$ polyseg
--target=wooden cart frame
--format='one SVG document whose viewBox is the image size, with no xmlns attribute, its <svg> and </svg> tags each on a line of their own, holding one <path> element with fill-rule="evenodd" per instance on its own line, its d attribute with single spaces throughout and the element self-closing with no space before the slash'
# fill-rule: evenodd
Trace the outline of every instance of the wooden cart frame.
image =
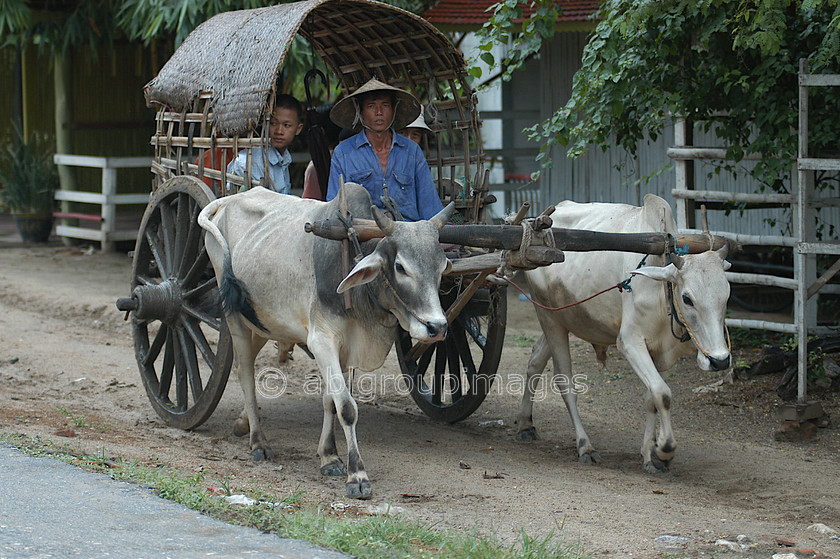
<svg viewBox="0 0 840 559">
<path fill-rule="evenodd" d="M 120 308 L 131 311 L 136 355 L 145 388 L 155 410 L 170 424 L 185 429 L 197 427 L 212 414 L 226 386 L 233 354 L 225 322 L 215 303 L 217 295 L 215 280 L 196 219 L 201 209 L 214 198 L 260 184 L 250 174 L 254 150 L 268 145 L 268 122 L 284 60 L 295 34 L 304 38 L 348 94 L 373 77 L 411 92 L 427 107 L 432 133 L 423 146 L 442 202 L 455 202 L 459 221 L 483 224 L 486 205 L 494 200 L 487 192 L 487 176 L 475 95 L 468 82 L 464 57 L 443 34 L 420 17 L 385 4 L 366 0 L 307 0 L 270 7 L 219 14 L 195 29 L 145 89 L 147 104 L 158 107 L 156 131 L 150 142 L 154 148 L 152 195 L 143 218 L 134 254 L 132 296 L 117 303 Z M 469 287 L 476 275 L 463 275 L 443 282 L 441 297 L 451 317 L 450 334 L 444 342 L 412 351 L 411 339 L 403 331 L 397 341 L 400 364 L 419 406 L 430 416 L 450 422 L 465 418 L 477 408 L 489 390 L 500 359 L 506 319 L 505 289 L 481 282 Z M 226 173 L 227 165 L 239 150 L 245 150 L 248 165 L 243 177 Z"/>
</svg>

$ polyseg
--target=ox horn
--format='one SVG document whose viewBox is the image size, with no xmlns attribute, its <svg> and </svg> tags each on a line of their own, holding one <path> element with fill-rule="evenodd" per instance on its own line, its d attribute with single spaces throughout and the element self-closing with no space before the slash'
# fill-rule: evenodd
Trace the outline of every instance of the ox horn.
<svg viewBox="0 0 840 559">
<path fill-rule="evenodd" d="M 451 202 L 434 216 L 428 220 L 431 222 L 440 230 L 444 227 L 451 217 L 455 210 L 455 202 Z"/>
<path fill-rule="evenodd" d="M 673 264 L 678 269 L 682 269 L 683 261 L 681 256 L 675 252 L 669 250 L 666 255 L 666 262 L 669 264 Z"/>
<path fill-rule="evenodd" d="M 714 242 L 714 238 L 711 234 L 709 229 L 707 215 L 707 209 L 704 203 L 701 207 L 701 220 L 703 233 L 707 238 L 709 242 L 709 250 L 713 250 Z"/>
<path fill-rule="evenodd" d="M 724 261 L 728 255 L 730 247 L 730 241 L 727 239 L 723 246 L 715 251 L 718 256 Z"/>
<path fill-rule="evenodd" d="M 374 220 L 381 231 L 387 236 L 392 235 L 395 229 L 395 222 L 388 216 L 382 212 L 375 206 L 371 206 L 371 210 Z"/>
</svg>

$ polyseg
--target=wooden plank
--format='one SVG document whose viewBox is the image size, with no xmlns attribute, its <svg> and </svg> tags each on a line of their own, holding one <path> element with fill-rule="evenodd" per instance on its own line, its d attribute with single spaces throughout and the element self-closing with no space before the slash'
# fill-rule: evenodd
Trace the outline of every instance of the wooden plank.
<svg viewBox="0 0 840 559">
<path fill-rule="evenodd" d="M 807 295 L 809 299 L 823 288 L 840 270 L 840 259 L 839 259 L 830 267 L 808 288 Z"/>
<path fill-rule="evenodd" d="M 727 150 L 723 148 L 707 147 L 693 147 L 671 147 L 667 148 L 666 153 L 669 158 L 677 160 L 727 160 L 731 159 L 726 155 Z M 750 153 L 743 156 L 742 160 L 753 161 L 761 160 L 761 154 L 757 153 Z"/>
<path fill-rule="evenodd" d="M 798 286 L 796 279 L 762 274 L 731 272 L 725 273 L 727 279 L 730 283 L 747 284 L 780 287 L 792 290 L 796 290 Z"/>
<path fill-rule="evenodd" d="M 61 219 L 77 219 L 89 221 L 101 222 L 103 219 L 101 215 L 86 214 L 82 213 L 72 212 L 63 212 L 57 211 L 53 213 L 53 217 Z"/>
<path fill-rule="evenodd" d="M 123 194 L 107 195 L 94 192 L 58 190 L 55 194 L 55 199 L 61 201 L 67 201 L 96 204 L 112 204 L 116 205 L 135 204 L 147 204 L 149 199 L 150 194 Z"/>
<path fill-rule="evenodd" d="M 799 170 L 819 170 L 836 171 L 840 170 L 840 159 L 832 159 L 810 158 L 805 157 L 797 160 Z"/>
<path fill-rule="evenodd" d="M 93 192 L 59 190 L 55 192 L 55 199 L 61 201 L 67 201 L 96 204 L 102 204 L 106 202 L 106 198 L 103 194 L 94 192 Z"/>
<path fill-rule="evenodd" d="M 840 255 L 840 244 L 836 243 L 814 243 L 802 242 L 797 245 L 796 251 L 801 254 L 813 254 L 836 255 Z"/>
<path fill-rule="evenodd" d="M 735 319 L 727 318 L 725 321 L 727 326 L 735 328 L 748 328 L 766 330 L 791 334 L 797 334 L 797 328 L 795 324 L 749 319 Z"/>
<path fill-rule="evenodd" d="M 101 242 L 103 241 L 104 237 L 103 233 L 98 229 L 91 229 L 72 226 L 58 225 L 56 227 L 56 234 L 63 237 L 76 238 Z"/>
<path fill-rule="evenodd" d="M 840 86 L 840 74 L 807 74 L 799 76 L 799 82 L 800 86 Z"/>
<path fill-rule="evenodd" d="M 679 199 L 690 199 L 700 201 L 724 201 L 754 203 L 773 203 L 790 204 L 795 203 L 792 195 L 782 194 L 762 194 L 740 193 L 718 191 L 700 190 L 691 190 L 672 189 L 672 196 Z"/>
<path fill-rule="evenodd" d="M 453 259 L 451 269 L 443 274 L 452 276 L 483 272 L 487 271 L 492 272 L 496 271 L 502 263 L 502 252 L 493 252 L 471 257 Z M 536 266 L 543 266 L 564 261 L 564 255 L 561 251 L 547 247 L 537 246 L 530 246 L 526 251 L 525 258 Z"/>
<path fill-rule="evenodd" d="M 106 157 L 60 154 L 55 154 L 53 158 L 55 163 L 59 165 L 100 168 L 132 168 L 147 167 L 151 165 L 152 157 Z"/>
<path fill-rule="evenodd" d="M 794 237 L 782 236 L 754 235 L 723 233 L 712 231 L 712 235 L 719 235 L 728 238 L 736 243 L 740 245 L 769 246 L 778 246 L 793 247 L 798 243 Z M 679 234 L 703 234 L 702 230 L 692 229 L 679 229 Z"/>
</svg>

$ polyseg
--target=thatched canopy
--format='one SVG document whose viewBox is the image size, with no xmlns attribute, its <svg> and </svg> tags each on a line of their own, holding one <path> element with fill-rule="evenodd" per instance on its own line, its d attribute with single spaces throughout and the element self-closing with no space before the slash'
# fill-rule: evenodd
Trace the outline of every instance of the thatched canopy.
<svg viewBox="0 0 840 559">
<path fill-rule="evenodd" d="M 243 134 L 257 124 L 268 103 L 286 53 L 295 34 L 299 32 L 316 50 L 339 78 L 346 90 L 352 91 L 374 76 L 393 85 L 414 90 L 418 84 L 427 85 L 430 80 L 455 80 L 463 77 L 465 66 L 463 57 L 445 36 L 422 18 L 392 6 L 368 0 L 306 0 L 263 8 L 222 13 L 208 20 L 193 31 L 152 81 L 144 88 L 148 105 L 159 103 L 178 111 L 186 110 L 201 91 L 211 91 L 217 130 L 224 134 Z"/>
</svg>

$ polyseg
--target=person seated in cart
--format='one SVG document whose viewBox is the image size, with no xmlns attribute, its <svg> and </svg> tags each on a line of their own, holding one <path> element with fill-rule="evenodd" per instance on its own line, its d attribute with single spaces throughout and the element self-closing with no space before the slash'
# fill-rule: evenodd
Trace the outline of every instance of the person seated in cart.
<svg viewBox="0 0 840 559">
<path fill-rule="evenodd" d="M 269 134 L 270 146 L 267 153 L 268 167 L 268 174 L 267 178 L 263 163 L 264 159 L 263 149 L 257 148 L 251 150 L 251 179 L 259 181 L 266 177 L 265 185 L 268 189 L 285 194 L 289 194 L 291 189 L 289 166 L 292 160 L 288 147 L 303 128 L 303 109 L 301 103 L 291 95 L 281 94 L 276 99 L 269 123 Z M 247 163 L 247 150 L 241 150 L 236 157 L 227 167 L 227 173 L 233 174 L 244 177 Z M 234 186 L 228 182 L 228 191 L 234 190 Z"/>
<path fill-rule="evenodd" d="M 331 156 L 335 148 L 340 141 L 342 129 L 333 122 L 329 117 L 329 113 L 334 105 L 331 103 L 315 107 L 315 114 Z M 314 161 L 310 161 L 304 173 L 304 187 L 302 198 L 309 199 L 322 199 L 322 194 L 318 176 L 315 167 Z M 310 127 L 314 124 L 309 123 Z"/>
<path fill-rule="evenodd" d="M 412 140 L 422 148 L 422 140 L 425 133 L 427 132 L 431 133 L 432 131 L 426 123 L 425 121 L 424 108 L 421 106 L 420 114 L 415 120 L 402 129 L 398 131 L 399 134 Z"/>
<path fill-rule="evenodd" d="M 390 211 L 397 220 L 416 221 L 433 217 L 443 208 L 427 162 L 420 146 L 395 132 L 415 120 L 420 112 L 420 104 L 413 95 L 374 78 L 336 103 L 329 115 L 338 126 L 359 132 L 338 145 L 333 152 L 327 196 L 327 202 L 338 195 L 340 180 L 361 184 L 369 191 L 374 205 L 381 209 Z"/>
</svg>

